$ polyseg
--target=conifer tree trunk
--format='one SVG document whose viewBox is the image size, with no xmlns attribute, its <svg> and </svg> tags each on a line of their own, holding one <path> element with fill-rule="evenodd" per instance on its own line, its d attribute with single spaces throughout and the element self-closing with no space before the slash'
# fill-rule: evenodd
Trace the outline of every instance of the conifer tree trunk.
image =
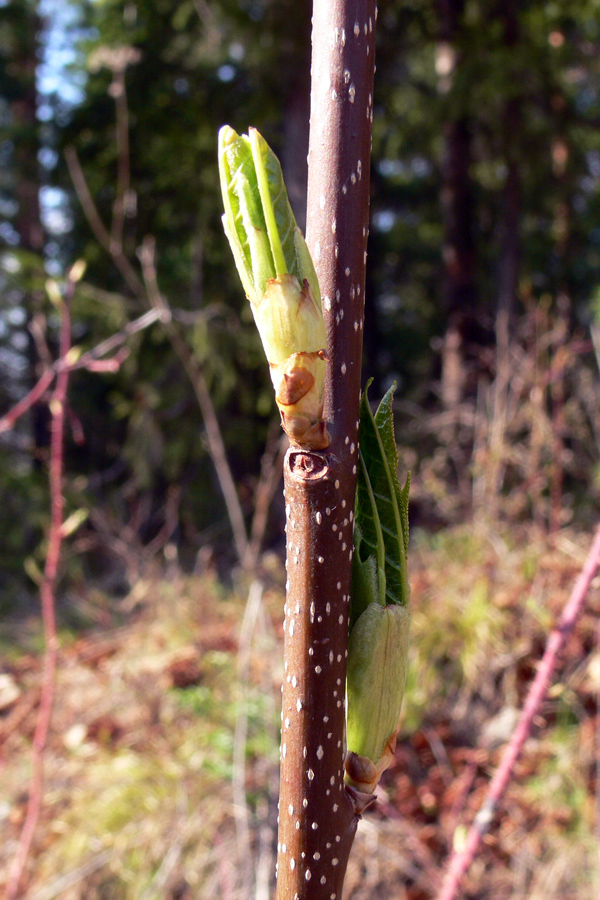
<svg viewBox="0 0 600 900">
<path fill-rule="evenodd" d="M 307 239 L 319 279 L 328 334 L 328 360 L 324 415 L 331 438 L 330 447 L 320 452 L 291 448 L 284 465 L 287 526 L 287 594 L 285 612 L 284 667 L 278 855 L 278 900 L 334 900 L 341 897 L 345 871 L 358 820 L 357 800 L 344 785 L 345 688 L 349 600 L 353 545 L 353 514 L 358 456 L 357 437 L 360 382 L 368 212 L 376 8 L 374 0 L 315 0 L 313 18 L 311 118 L 309 157 Z"/>
<path fill-rule="evenodd" d="M 9 136 L 14 148 L 11 172 L 17 209 L 14 224 L 19 240 L 18 248 L 32 255 L 38 255 L 41 270 L 45 238 L 40 209 L 40 168 L 38 157 L 40 149 L 36 79 L 38 61 L 40 22 L 37 3 L 30 0 L 13 0 L 6 12 L 5 26 L 9 37 L 11 62 L 8 74 L 8 93 L 11 98 Z M 44 296 L 43 290 L 32 288 L 24 293 L 21 305 L 27 316 L 22 330 L 26 341 L 28 368 L 25 390 L 32 388 L 38 379 L 38 352 L 30 327 L 34 316 L 42 307 Z M 35 449 L 33 460 L 35 465 L 39 465 L 50 442 L 49 412 L 45 404 L 35 404 L 29 414 L 32 425 L 33 445 Z"/>
<path fill-rule="evenodd" d="M 440 198 L 444 223 L 443 269 L 443 290 L 447 326 L 443 341 L 442 357 L 441 390 L 442 401 L 447 409 L 456 411 L 463 398 L 465 375 L 465 346 L 477 339 L 480 329 L 476 306 L 476 285 L 475 274 L 476 252 L 474 237 L 473 194 L 470 173 L 472 149 L 471 125 L 468 114 L 455 104 L 453 109 L 449 109 L 450 117 L 443 127 L 444 148 L 441 166 L 442 185 Z M 440 0 L 437 6 L 439 21 L 439 37 L 437 67 L 439 75 L 439 90 L 443 93 L 450 92 L 460 70 L 462 55 L 459 42 L 465 10 L 465 0 Z"/>
</svg>

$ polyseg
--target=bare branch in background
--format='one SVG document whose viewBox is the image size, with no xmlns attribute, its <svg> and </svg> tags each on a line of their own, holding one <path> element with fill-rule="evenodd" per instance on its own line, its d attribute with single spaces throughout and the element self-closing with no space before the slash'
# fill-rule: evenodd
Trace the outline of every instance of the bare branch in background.
<svg viewBox="0 0 600 900">
<path fill-rule="evenodd" d="M 234 541 L 239 562 L 242 568 L 248 547 L 248 540 L 243 513 L 231 471 L 227 460 L 225 447 L 216 415 L 205 379 L 188 346 L 172 323 L 168 307 L 158 287 L 155 263 L 155 245 L 153 239 L 147 237 L 139 251 L 147 294 L 152 306 L 166 318 L 165 330 L 172 345 L 190 379 L 203 416 L 210 453 L 223 494 L 233 532 Z"/>
<path fill-rule="evenodd" d="M 254 511 L 250 528 L 250 538 L 244 563 L 244 570 L 249 573 L 253 573 L 256 569 L 266 529 L 270 505 L 282 477 L 282 470 L 283 462 L 288 445 L 287 435 L 281 433 L 280 423 L 277 419 L 273 424 L 268 435 L 266 447 L 261 460 L 261 473 L 254 494 Z"/>
<path fill-rule="evenodd" d="M 122 246 L 118 247 L 113 246 L 110 233 L 104 224 L 90 192 L 82 169 L 75 148 L 70 146 L 65 149 L 65 157 L 71 178 L 80 203 L 93 233 L 100 244 L 111 257 L 133 294 L 139 298 L 144 298 L 144 286 L 135 270 L 123 252 Z"/>
<path fill-rule="evenodd" d="M 54 362 L 49 364 L 32 390 L 0 419 L 0 433 L 11 429 L 19 418 L 41 399 L 58 372 L 70 372 L 82 369 L 97 372 L 116 371 L 128 353 L 127 349 L 122 346 L 130 336 L 148 327 L 156 321 L 160 321 L 163 314 L 160 310 L 153 309 L 129 323 L 121 330 L 82 355 L 74 361 L 62 356 Z M 121 353 L 110 360 L 102 360 L 103 356 L 121 347 Z"/>
<path fill-rule="evenodd" d="M 44 752 L 51 719 L 54 695 L 58 646 L 55 615 L 55 597 L 63 534 L 63 509 L 64 429 L 69 373 L 67 368 L 57 374 L 56 383 L 49 405 L 51 417 L 51 437 L 49 474 L 50 488 L 51 520 L 44 573 L 40 591 L 45 644 L 41 697 L 33 743 L 32 775 L 30 781 L 27 811 L 13 863 L 10 869 L 7 887 L 7 900 L 14 900 L 18 897 L 27 859 L 38 820 L 42 802 Z M 73 295 L 74 283 L 71 279 L 67 287 L 67 297 L 59 303 L 60 322 L 60 354 L 63 359 L 67 357 L 71 344 L 71 326 L 68 304 Z"/>
<path fill-rule="evenodd" d="M 254 540 L 251 555 L 247 558 L 249 542 L 242 509 L 227 458 L 219 424 L 204 376 L 188 346 L 172 322 L 172 313 L 159 288 L 155 260 L 155 243 L 153 237 L 146 237 L 138 252 L 143 274 L 142 281 L 122 249 L 122 227 L 125 199 L 129 186 L 129 142 L 125 132 L 129 126 L 124 75 L 126 65 L 136 59 L 105 59 L 108 50 L 103 51 L 94 65 L 107 65 L 114 73 L 114 96 L 117 108 L 117 139 L 119 163 L 119 178 L 111 231 L 106 228 L 90 192 L 75 149 L 69 146 L 65 152 L 67 163 L 75 189 L 85 215 L 96 238 L 110 256 L 135 296 L 152 305 L 155 317 L 162 322 L 168 337 L 190 380 L 204 419 L 208 446 L 224 498 L 233 534 L 236 551 L 242 571 L 246 571 L 250 563 L 255 567 L 259 545 Z"/>
<path fill-rule="evenodd" d="M 54 379 L 55 375 L 53 370 L 47 369 L 42 375 L 30 392 L 0 419 L 0 433 L 10 430 L 22 415 L 24 415 L 34 404 L 40 400 Z"/>
<path fill-rule="evenodd" d="M 194 7 L 199 18 L 205 29 L 205 41 L 208 49 L 214 51 L 219 48 L 224 38 L 224 34 L 212 9 L 207 0 L 193 0 Z"/>
</svg>

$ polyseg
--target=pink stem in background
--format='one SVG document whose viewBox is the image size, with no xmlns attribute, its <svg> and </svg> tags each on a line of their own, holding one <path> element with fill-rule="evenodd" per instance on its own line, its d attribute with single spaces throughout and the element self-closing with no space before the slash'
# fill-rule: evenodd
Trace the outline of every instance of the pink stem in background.
<svg viewBox="0 0 600 900">
<path fill-rule="evenodd" d="M 16 854 L 10 870 L 7 888 L 7 900 L 15 900 L 19 895 L 19 888 L 41 808 L 43 780 L 43 758 L 51 717 L 54 693 L 58 644 L 56 631 L 55 610 L 55 592 L 62 540 L 63 504 L 62 486 L 64 458 L 64 425 L 69 369 L 65 367 L 56 374 L 56 384 L 49 406 L 52 418 L 49 475 L 51 504 L 51 520 L 47 555 L 41 590 L 42 615 L 46 648 L 44 662 L 41 698 L 33 744 L 32 772 L 26 818 L 20 836 Z M 66 359 L 71 339 L 70 317 L 67 302 L 61 304 L 60 359 Z"/>
<path fill-rule="evenodd" d="M 469 830 L 462 851 L 453 851 L 449 861 L 447 873 L 437 900 L 454 900 L 459 890 L 461 881 L 477 854 L 484 835 L 489 829 L 513 772 L 516 761 L 531 730 L 532 722 L 544 699 L 558 661 L 558 656 L 572 632 L 592 580 L 600 563 L 600 528 L 598 528 L 586 560 L 557 625 L 551 633 L 535 678 L 531 686 L 518 723 L 506 748 L 499 767 L 490 784 L 486 799 Z"/>
<path fill-rule="evenodd" d="M 29 393 L 0 419 L 0 433 L 11 429 L 19 418 L 27 412 L 43 395 L 53 380 L 56 372 L 50 368 L 45 370 L 41 377 Z"/>
</svg>

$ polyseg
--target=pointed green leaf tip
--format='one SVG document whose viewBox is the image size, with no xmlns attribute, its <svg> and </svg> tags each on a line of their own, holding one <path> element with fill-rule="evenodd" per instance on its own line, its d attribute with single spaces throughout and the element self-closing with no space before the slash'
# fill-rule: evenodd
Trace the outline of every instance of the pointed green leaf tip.
<svg viewBox="0 0 600 900">
<path fill-rule="evenodd" d="M 317 277 L 306 243 L 292 212 L 278 159 L 256 129 L 249 129 L 249 135 L 239 135 L 228 125 L 219 131 L 218 146 L 219 173 L 224 205 L 223 224 L 244 289 L 249 299 L 267 358 L 284 429 L 293 442 L 308 449 L 325 449 L 330 441 L 322 416 L 327 340 Z"/>
<path fill-rule="evenodd" d="M 397 475 L 397 451 L 394 433 L 392 405 L 394 386 L 387 392 L 374 416 L 368 402 L 368 384 L 361 400 L 359 433 L 360 465 L 357 481 L 353 570 L 350 612 L 350 630 L 347 679 L 348 697 L 346 783 L 364 793 L 373 793 L 382 773 L 392 761 L 406 681 L 410 616 L 408 605 L 410 590 L 407 561 L 408 543 L 408 500 L 409 478 L 401 490 Z"/>
<path fill-rule="evenodd" d="M 288 273 L 296 277 L 301 285 L 306 278 L 313 297 L 320 307 L 321 301 L 318 282 L 311 257 L 302 234 L 296 223 L 289 201 L 279 161 L 265 140 L 256 129 L 251 128 L 248 135 L 239 135 L 229 126 L 225 125 L 220 129 L 218 139 L 218 158 L 221 187 L 225 211 L 223 223 L 245 291 L 252 304 L 257 302 L 264 296 L 267 281 Z"/>
<path fill-rule="evenodd" d="M 368 603 L 374 601 L 384 606 L 393 604 L 408 605 L 410 594 L 407 559 L 408 547 L 408 493 L 410 480 L 408 476 L 404 489 L 400 487 L 397 473 L 398 459 L 394 431 L 392 404 L 395 385 L 388 389 L 374 416 L 368 400 L 369 381 L 361 398 L 359 432 L 360 464 L 357 480 L 355 519 L 355 574 L 364 580 L 365 567 L 375 565 L 375 594 L 365 603 L 364 590 L 353 591 L 350 614 L 351 627 Z"/>
</svg>

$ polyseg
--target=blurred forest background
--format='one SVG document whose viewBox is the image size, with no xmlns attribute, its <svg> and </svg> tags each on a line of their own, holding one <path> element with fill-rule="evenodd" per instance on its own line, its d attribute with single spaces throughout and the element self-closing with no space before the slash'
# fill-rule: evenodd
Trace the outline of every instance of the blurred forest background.
<svg viewBox="0 0 600 900">
<path fill-rule="evenodd" d="M 65 544 L 59 606 L 61 627 L 77 631 L 114 622 L 115 598 L 138 608 L 130 592 L 143 583 L 155 613 L 168 586 L 145 582 L 156 564 L 169 580 L 217 574 L 224 585 L 236 583 L 253 530 L 269 554 L 260 563 L 280 592 L 284 508 L 271 473 L 280 448 L 278 420 L 262 351 L 223 235 L 216 157 L 216 132 L 225 122 L 242 132 L 255 125 L 279 155 L 299 225 L 304 226 L 309 107 L 310 3 L 276 0 L 0 0 L 0 417 L 30 390 L 57 353 L 59 320 L 44 286 L 49 276 L 60 282 L 76 259 L 88 266 L 70 301 L 74 343 L 85 352 L 124 331 L 128 350 L 116 372 L 75 371 L 70 378 L 65 480 L 66 514 L 77 513 L 79 527 Z M 433 572 L 454 584 L 432 638 L 431 623 L 415 621 L 415 634 L 429 636 L 416 652 L 426 670 L 407 707 L 410 727 L 421 728 L 431 690 L 474 716 L 471 699 L 499 714 L 504 707 L 478 688 L 482 648 L 503 646 L 504 665 L 540 651 L 555 603 L 579 564 L 600 500 L 600 7 L 596 0 L 379 0 L 364 364 L 376 398 L 394 381 L 401 467 L 413 471 L 411 523 L 418 540 L 413 593 L 435 591 Z M 42 402 L 0 437 L 0 613 L 35 616 L 48 522 L 49 411 Z M 591 759 L 587 759 L 571 805 L 579 828 L 590 830 Z M 407 814 L 434 821 L 437 788 L 429 782 Z M 573 657 L 573 672 L 594 650 L 593 627 L 589 623 Z M 589 695 L 565 712 L 575 742 Z M 168 676 L 174 690 L 197 685 L 183 664 Z M 424 871 L 444 845 L 437 832 L 417 863 Z M 501 607 L 490 600 L 496 556 L 501 559 Z M 533 668 L 526 664 L 512 685 L 514 703 Z M 221 587 L 211 580 L 212 602 L 228 610 Z M 217 627 L 213 652 L 232 650 Z M 210 714 L 208 695 L 185 708 Z M 415 887 L 414 898 L 431 896 L 413 872 Z M 119 741 L 110 720 L 101 740 Z M 516 626 L 526 596 L 530 618 Z M 492 691 L 508 690 L 497 670 Z M 543 587 L 536 579 L 538 561 L 545 560 Z M 409 751 L 424 754 L 432 735 Z M 517 658 L 508 648 L 519 633 Z"/>
<path fill-rule="evenodd" d="M 156 303 L 147 266 L 173 316 L 168 330 L 158 322 L 128 340 L 129 355 L 116 374 L 76 373 L 71 380 L 67 494 L 70 508 L 90 511 L 77 539 L 79 566 L 117 572 L 124 529 L 131 552 L 141 554 L 166 524 L 183 565 L 193 567 L 199 551 L 210 546 L 224 566 L 233 564 L 231 530 L 193 384 L 180 358 L 185 347 L 213 402 L 247 525 L 263 452 L 273 436 L 275 411 L 261 350 L 222 233 L 215 146 L 219 125 L 259 128 L 281 157 L 298 220 L 303 224 L 308 133 L 310 5 L 277 0 L 160 2 L 1 2 L 0 411 L 7 409 L 34 384 L 44 363 L 42 343 L 55 350 L 57 321 L 43 287 L 48 274 L 58 277 L 79 257 L 88 265 L 71 305 L 75 343 L 87 351 Z M 599 399 L 595 320 L 600 271 L 600 66 L 600 12 L 594 2 L 384 2 L 379 9 L 364 372 L 375 377 L 373 397 L 398 381 L 398 431 L 415 484 L 412 522 L 436 528 L 479 513 L 529 519 L 553 531 L 574 518 L 586 523 L 598 502 Z M 23 560 L 34 566 L 47 515 L 45 468 L 49 440 L 47 410 L 41 405 L 1 439 L 0 496 L 8 527 L 0 530 L 0 595 L 6 607 L 25 591 Z M 275 502 L 266 540 L 280 550 L 282 510 Z"/>
</svg>

